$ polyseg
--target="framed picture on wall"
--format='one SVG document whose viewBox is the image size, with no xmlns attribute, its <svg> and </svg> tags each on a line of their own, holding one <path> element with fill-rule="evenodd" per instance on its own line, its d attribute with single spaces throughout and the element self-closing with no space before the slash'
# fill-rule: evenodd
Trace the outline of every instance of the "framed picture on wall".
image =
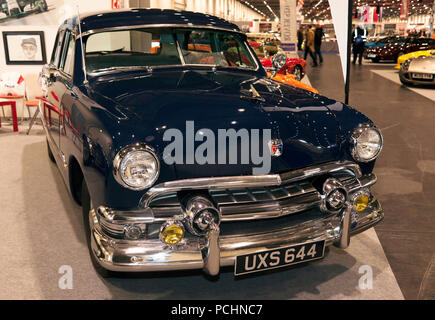
<svg viewBox="0 0 435 320">
<path fill-rule="evenodd" d="M 7 65 L 40 65 L 46 63 L 46 54 L 44 32 L 42 31 L 2 31 L 6 62 Z"/>
</svg>

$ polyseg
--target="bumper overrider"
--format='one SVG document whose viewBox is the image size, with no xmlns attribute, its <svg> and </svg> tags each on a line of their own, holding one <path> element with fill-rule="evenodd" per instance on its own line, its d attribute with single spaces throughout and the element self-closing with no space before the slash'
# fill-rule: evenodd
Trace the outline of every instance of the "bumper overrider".
<svg viewBox="0 0 435 320">
<path fill-rule="evenodd" d="M 152 187 L 144 197 L 139 210 L 119 211 L 101 206 L 90 211 L 91 236 L 92 250 L 97 261 L 105 268 L 112 271 L 133 272 L 197 269 L 203 269 L 207 274 L 218 275 L 221 266 L 233 266 L 237 256 L 286 247 L 307 242 L 324 240 L 327 246 L 332 244 L 343 249 L 349 247 L 350 237 L 372 227 L 383 219 L 383 211 L 379 203 L 369 190 L 376 181 L 375 174 L 362 175 L 358 165 L 349 161 L 301 169 L 278 175 L 203 178 L 173 181 Z M 161 234 L 165 226 L 172 223 L 180 224 L 186 230 L 183 239 L 175 244 L 168 244 L 162 241 Z M 173 204 L 153 206 L 153 201 L 170 198 L 174 194 L 182 195 L 179 205 Z M 220 201 L 216 195 L 221 195 L 234 188 L 230 205 Z M 255 188 L 264 188 L 271 198 L 260 201 Z M 143 231 L 133 233 L 138 239 L 128 239 L 130 229 Z M 247 229 L 240 226 L 254 222 L 254 229 Z M 307 183 L 315 185 L 322 184 L 318 189 L 307 187 Z M 250 200 L 240 201 L 245 194 L 251 196 Z M 281 196 L 276 195 L 283 190 L 288 193 Z M 161 228 L 152 230 L 157 225 Z"/>
</svg>

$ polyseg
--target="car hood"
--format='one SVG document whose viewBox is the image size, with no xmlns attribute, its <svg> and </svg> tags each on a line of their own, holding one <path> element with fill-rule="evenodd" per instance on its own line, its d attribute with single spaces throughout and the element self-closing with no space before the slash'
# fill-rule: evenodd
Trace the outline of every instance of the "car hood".
<svg viewBox="0 0 435 320">
<path fill-rule="evenodd" d="M 91 90 L 94 100 L 107 107 L 114 114 L 118 114 L 118 121 L 107 123 L 106 127 L 112 126 L 113 149 L 118 150 L 127 144 L 142 141 L 151 145 L 162 160 L 166 148 L 171 141 L 164 141 L 164 134 L 169 129 L 178 129 L 183 135 L 185 149 L 188 133 L 185 122 L 193 120 L 194 132 L 204 128 L 210 129 L 218 140 L 219 129 L 232 129 L 236 130 L 269 129 L 272 139 L 281 139 L 283 143 L 282 156 L 272 157 L 270 172 L 276 173 L 340 159 L 343 138 L 336 112 L 347 108 L 343 104 L 312 93 L 251 74 L 220 71 L 216 72 L 176 70 L 138 74 L 133 73 L 106 75 L 90 80 Z M 185 157 L 183 163 L 174 165 L 177 178 L 253 174 L 253 167 L 259 167 L 251 163 L 240 165 L 230 164 L 226 165 L 208 164 L 199 166 L 186 163 Z M 241 151 L 240 143 L 230 152 Z M 195 150 L 203 142 L 195 142 Z M 222 151 L 216 150 L 216 155 Z"/>
<path fill-rule="evenodd" d="M 409 66 L 408 71 L 426 73 L 435 73 L 435 56 L 420 56 L 412 60 Z"/>
<path fill-rule="evenodd" d="M 430 56 L 432 52 L 435 53 L 435 50 L 423 50 L 419 51 L 416 51 L 406 54 L 403 55 L 398 58 L 398 63 L 402 63 L 406 61 L 407 59 L 422 56 Z"/>
</svg>

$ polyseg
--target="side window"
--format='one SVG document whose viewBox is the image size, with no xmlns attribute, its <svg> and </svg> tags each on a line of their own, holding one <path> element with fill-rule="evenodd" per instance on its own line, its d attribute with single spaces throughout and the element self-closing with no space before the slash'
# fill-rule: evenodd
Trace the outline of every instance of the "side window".
<svg viewBox="0 0 435 320">
<path fill-rule="evenodd" d="M 62 43 L 64 36 L 64 31 L 59 31 L 56 37 L 55 43 L 54 45 L 52 54 L 50 63 L 56 66 L 59 66 L 59 59 L 62 47 Z"/>
<path fill-rule="evenodd" d="M 73 36 L 74 35 L 70 35 L 67 50 L 64 67 L 64 72 L 72 76 L 73 74 L 74 60 L 75 44 L 75 40 Z"/>
<path fill-rule="evenodd" d="M 64 47 L 62 54 L 62 58 L 61 63 L 59 68 L 65 72 L 67 74 L 72 75 L 73 71 L 73 61 L 74 53 L 75 41 L 73 36 L 68 30 L 65 36 Z"/>
</svg>

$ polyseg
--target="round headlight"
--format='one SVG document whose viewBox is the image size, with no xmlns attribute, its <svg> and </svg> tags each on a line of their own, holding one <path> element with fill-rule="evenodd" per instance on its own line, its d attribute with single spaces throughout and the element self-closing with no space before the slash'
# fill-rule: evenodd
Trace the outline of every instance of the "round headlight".
<svg viewBox="0 0 435 320">
<path fill-rule="evenodd" d="M 407 59 L 406 61 L 401 64 L 401 67 L 403 71 L 408 71 L 410 64 L 412 60 L 413 59 Z"/>
<path fill-rule="evenodd" d="M 382 148 L 383 140 L 381 133 L 378 129 L 369 125 L 363 125 L 356 128 L 353 133 L 351 140 L 352 146 L 351 152 L 354 159 L 359 162 L 368 162 L 373 160 L 377 158 Z"/>
<path fill-rule="evenodd" d="M 157 180 L 159 173 L 159 162 L 155 153 L 150 147 L 142 144 L 134 144 L 122 149 L 116 156 L 113 163 L 114 171 L 114 176 L 118 183 L 119 183 L 125 187 L 134 190 L 142 190 L 151 186 Z"/>
<path fill-rule="evenodd" d="M 278 71 L 280 70 L 286 65 L 287 61 L 287 57 L 284 53 L 278 52 L 272 58 L 272 64 L 276 71 Z"/>
</svg>

